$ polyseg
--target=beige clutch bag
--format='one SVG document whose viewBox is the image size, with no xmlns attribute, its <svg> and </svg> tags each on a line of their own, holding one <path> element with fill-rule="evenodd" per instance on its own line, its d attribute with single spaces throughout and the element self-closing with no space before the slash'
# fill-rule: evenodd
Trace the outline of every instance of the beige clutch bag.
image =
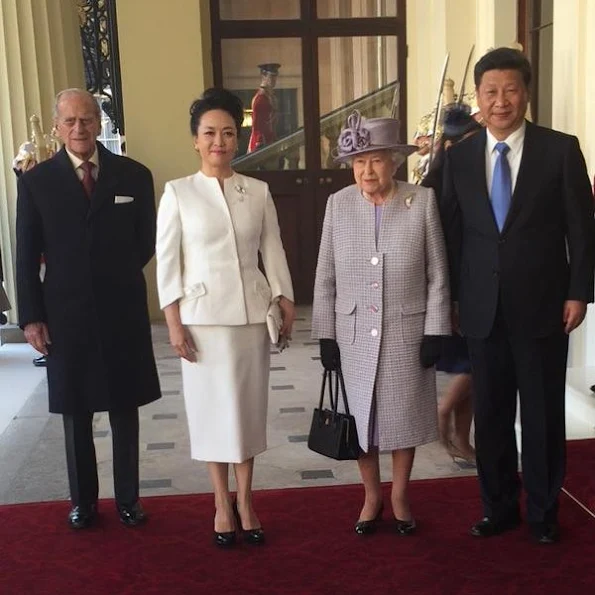
<svg viewBox="0 0 595 595">
<path fill-rule="evenodd" d="M 279 333 L 282 325 L 282 315 L 277 299 L 271 303 L 267 313 L 266 321 L 271 343 L 276 346 L 279 342 L 280 337 Z"/>
</svg>

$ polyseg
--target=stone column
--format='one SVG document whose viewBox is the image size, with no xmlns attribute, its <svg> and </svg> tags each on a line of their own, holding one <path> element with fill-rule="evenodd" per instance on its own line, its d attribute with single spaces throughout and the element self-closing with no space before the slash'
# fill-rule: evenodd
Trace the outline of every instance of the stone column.
<svg viewBox="0 0 595 595">
<path fill-rule="evenodd" d="M 1 0 L 0 5 L 0 240 L 6 289 L 13 308 L 9 313 L 9 322 L 16 322 L 15 264 L 16 181 L 12 168 L 12 161 L 20 144 L 29 139 L 29 117 L 33 114 L 38 115 L 46 133 L 51 130 L 54 97 L 59 90 L 70 87 L 84 87 L 84 76 L 76 0 Z"/>
<path fill-rule="evenodd" d="M 509 46 L 517 40 L 517 0 L 475 0 L 477 18 L 476 19 L 476 60 L 492 48 L 504 46 Z"/>
</svg>

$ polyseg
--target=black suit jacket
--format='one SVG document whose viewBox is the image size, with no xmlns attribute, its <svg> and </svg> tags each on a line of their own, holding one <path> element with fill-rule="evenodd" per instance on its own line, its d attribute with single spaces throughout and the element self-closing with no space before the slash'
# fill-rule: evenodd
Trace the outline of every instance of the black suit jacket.
<svg viewBox="0 0 595 595">
<path fill-rule="evenodd" d="M 88 198 L 64 148 L 52 159 L 39 164 L 19 178 L 17 208 L 17 282 L 19 322 L 22 327 L 33 322 L 47 322 L 52 342 L 47 366 L 51 412 L 61 413 L 125 409 L 157 399 L 161 395 L 153 354 L 143 268 L 155 253 L 156 213 L 152 175 L 146 167 L 128 158 L 114 155 L 99 144 L 99 174 L 92 197 Z M 43 283 L 39 279 L 40 256 L 45 256 L 46 271 Z"/>
<path fill-rule="evenodd" d="M 451 267 L 452 300 L 459 302 L 461 331 L 468 337 L 486 338 L 492 329 L 499 301 L 509 331 L 535 337 L 548 335 L 562 328 L 563 304 L 565 300 L 593 301 L 595 227 L 593 217 L 593 199 L 585 163 L 577 138 L 527 122 L 521 163 L 510 209 L 502 233 L 498 230 L 492 210 L 486 182 L 485 148 L 486 132 L 482 131 L 452 147 L 446 154 L 443 188 L 440 200 L 441 211 Z"/>
</svg>

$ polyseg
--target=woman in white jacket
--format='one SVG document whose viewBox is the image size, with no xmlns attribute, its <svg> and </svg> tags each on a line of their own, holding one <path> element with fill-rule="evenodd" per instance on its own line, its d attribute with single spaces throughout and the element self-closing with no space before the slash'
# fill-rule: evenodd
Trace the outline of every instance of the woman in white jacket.
<svg viewBox="0 0 595 595">
<path fill-rule="evenodd" d="M 156 254 L 159 298 L 166 317 L 172 346 L 182 359 L 182 373 L 192 459 L 207 461 L 215 497 L 214 539 L 217 546 L 226 547 L 235 544 L 236 528 L 242 531 L 245 541 L 256 544 L 264 542 L 264 532 L 253 508 L 251 490 L 254 456 L 266 450 L 266 423 L 270 358 L 270 341 L 265 320 L 272 301 L 278 301 L 283 317 L 281 334 L 289 337 L 294 319 L 293 291 L 274 204 L 267 183 L 233 172 L 231 162 L 236 152 L 243 111 L 240 99 L 225 89 L 208 89 L 190 108 L 190 124 L 196 150 L 201 156 L 201 168 L 197 174 L 167 182 L 159 207 Z M 231 499 L 228 482 L 228 464 L 233 463 L 237 486 L 237 501 Z M 262 255 L 266 278 L 258 268 L 258 252 Z"/>
</svg>

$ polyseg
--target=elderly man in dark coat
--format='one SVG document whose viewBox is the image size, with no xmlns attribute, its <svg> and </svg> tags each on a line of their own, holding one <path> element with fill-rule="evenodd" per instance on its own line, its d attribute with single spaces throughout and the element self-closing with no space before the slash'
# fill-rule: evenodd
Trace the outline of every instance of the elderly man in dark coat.
<svg viewBox="0 0 595 595">
<path fill-rule="evenodd" d="M 108 411 L 113 437 L 115 499 L 120 518 L 126 525 L 133 526 L 146 519 L 140 503 L 138 474 L 139 438 L 138 406 L 154 401 L 161 395 L 152 346 L 143 268 L 154 254 L 156 218 L 152 175 L 146 167 L 130 159 L 112 154 L 96 142 L 101 126 L 99 106 L 91 94 L 79 89 L 70 89 L 57 94 L 54 125 L 65 146 L 55 157 L 40 164 L 19 178 L 18 186 L 17 219 L 17 280 L 19 321 L 28 342 L 48 358 L 49 412 L 63 414 L 72 509 L 68 518 L 72 528 L 85 528 L 92 524 L 97 513 L 98 481 L 92 430 L 93 412 Z M 39 278 L 39 261 L 43 253 L 47 268 L 43 282 Z"/>
</svg>

